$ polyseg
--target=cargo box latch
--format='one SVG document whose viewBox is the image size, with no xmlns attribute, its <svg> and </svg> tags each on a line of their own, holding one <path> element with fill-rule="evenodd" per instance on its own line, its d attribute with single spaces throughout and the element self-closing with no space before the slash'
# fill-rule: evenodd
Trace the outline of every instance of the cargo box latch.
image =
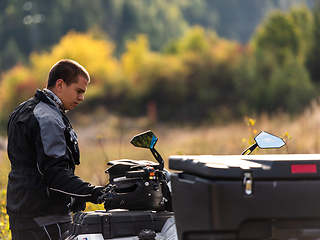
<svg viewBox="0 0 320 240">
<path fill-rule="evenodd" d="M 247 195 L 251 195 L 252 193 L 252 178 L 251 173 L 247 172 L 244 174 L 244 178 L 243 183 L 245 186 L 245 194 Z"/>
</svg>

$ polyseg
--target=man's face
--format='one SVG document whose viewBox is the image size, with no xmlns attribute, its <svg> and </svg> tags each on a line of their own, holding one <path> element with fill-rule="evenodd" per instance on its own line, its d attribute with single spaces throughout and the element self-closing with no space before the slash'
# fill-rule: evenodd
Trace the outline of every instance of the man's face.
<svg viewBox="0 0 320 240">
<path fill-rule="evenodd" d="M 83 76 L 79 75 L 78 77 L 78 81 L 77 83 L 73 83 L 68 86 L 65 82 L 62 82 L 61 92 L 60 93 L 58 97 L 59 97 L 62 102 L 65 109 L 66 110 L 71 110 L 75 108 L 80 102 L 84 100 L 84 94 L 87 90 L 88 82 Z"/>
</svg>

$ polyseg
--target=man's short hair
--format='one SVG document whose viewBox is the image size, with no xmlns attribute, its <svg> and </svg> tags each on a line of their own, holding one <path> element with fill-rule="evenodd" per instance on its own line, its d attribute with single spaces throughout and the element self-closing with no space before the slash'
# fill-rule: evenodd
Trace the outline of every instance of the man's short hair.
<svg viewBox="0 0 320 240">
<path fill-rule="evenodd" d="M 54 64 L 53 67 L 50 69 L 47 82 L 47 88 L 49 89 L 55 86 L 57 80 L 59 79 L 63 79 L 64 81 L 68 86 L 73 83 L 77 83 L 78 81 L 78 76 L 80 75 L 84 77 L 89 83 L 90 81 L 90 77 L 86 69 L 77 62 L 69 59 L 63 59 Z"/>
</svg>

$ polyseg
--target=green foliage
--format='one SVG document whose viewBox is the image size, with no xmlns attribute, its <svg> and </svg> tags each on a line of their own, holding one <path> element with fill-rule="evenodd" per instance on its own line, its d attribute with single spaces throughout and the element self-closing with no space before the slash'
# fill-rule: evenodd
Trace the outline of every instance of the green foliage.
<svg viewBox="0 0 320 240">
<path fill-rule="evenodd" d="M 242 56 L 240 60 L 239 66 L 235 69 L 233 79 L 235 90 L 237 102 L 235 102 L 236 110 L 241 116 L 255 113 L 259 113 L 266 109 L 265 101 L 266 99 L 266 87 L 268 84 L 268 79 L 270 78 L 274 65 L 274 56 L 265 51 L 259 50 L 252 52 L 249 48 Z"/>
<path fill-rule="evenodd" d="M 320 53 L 320 44 L 319 46 L 320 38 L 320 6 L 318 3 L 318 6 L 314 9 L 313 14 L 314 24 L 312 29 L 312 33 L 310 38 L 311 42 L 309 48 L 310 46 L 310 49 L 308 53 L 307 51 L 307 56 L 306 65 L 314 82 L 319 83 L 320 81 L 320 67 L 319 69 L 320 63 L 320 57 L 319 59 Z"/>
<path fill-rule="evenodd" d="M 279 108 L 286 112 L 295 113 L 301 112 L 301 111 L 310 101 L 314 96 L 314 86 L 310 79 L 307 71 L 304 66 L 297 59 L 291 58 L 293 59 L 284 66 L 275 68 L 271 77 L 267 97 L 269 104 L 268 109 L 273 110 Z"/>
<path fill-rule="evenodd" d="M 127 21 L 121 23 L 123 27 L 127 29 L 126 38 L 123 38 L 119 45 L 126 46 L 125 39 L 133 39 L 137 33 L 142 33 L 149 36 L 151 50 L 159 50 L 169 39 L 180 37 L 188 27 L 188 23 L 184 19 L 179 7 L 177 1 L 163 0 L 148 1 L 138 0 L 133 1 L 124 1 L 123 6 L 122 21 L 129 17 L 131 22 Z"/>
<path fill-rule="evenodd" d="M 311 47 L 313 44 L 313 33 L 315 25 L 314 24 L 314 17 L 312 13 L 309 8 L 305 5 L 298 5 L 300 6 L 291 8 L 288 14 L 288 18 L 293 22 L 296 29 L 296 31 L 300 40 L 299 43 L 299 50 L 300 48 L 299 54 L 299 58 L 303 63 L 306 59 L 307 55 L 310 51 Z"/>
<path fill-rule="evenodd" d="M 208 53 L 210 47 L 205 31 L 202 27 L 198 26 L 194 27 L 194 28 L 187 32 L 185 36 L 179 40 L 177 52 L 179 53 L 190 52 L 194 52 L 202 54 L 204 54 Z"/>
<path fill-rule="evenodd" d="M 185 87 L 184 79 L 187 73 L 187 69 L 179 59 L 173 56 L 163 55 L 150 51 L 148 39 L 145 35 L 138 35 L 136 41 L 127 41 L 127 51 L 122 55 L 120 63 L 123 69 L 123 73 L 129 84 L 127 99 L 121 99 L 126 101 L 127 107 L 125 107 L 127 113 L 136 114 L 144 114 L 148 102 L 154 101 L 158 104 L 160 112 L 161 110 L 167 111 L 166 107 L 170 104 L 180 104 L 184 97 Z M 169 112 L 173 110 L 169 108 Z"/>
<path fill-rule="evenodd" d="M 122 56 L 121 61 L 126 78 L 130 81 L 130 100 L 129 109 L 142 114 L 141 110 L 144 110 L 150 101 L 155 102 L 158 110 L 160 119 L 164 120 L 175 119 L 191 119 L 209 117 L 214 114 L 216 108 L 222 103 L 225 105 L 232 104 L 230 99 L 223 101 L 225 94 L 233 91 L 231 73 L 237 62 L 240 54 L 239 47 L 237 43 L 219 39 L 215 33 L 205 32 L 203 28 L 197 26 L 189 30 L 185 36 L 175 41 L 175 49 L 172 51 L 167 51 L 164 55 L 150 51 L 147 38 L 142 35 L 138 37 L 136 41 L 128 41 L 127 46 L 127 51 Z"/>
<path fill-rule="evenodd" d="M 254 54 L 250 53 L 244 55 L 238 69 L 235 71 L 234 80 L 236 91 L 240 100 L 237 105 L 237 110 L 241 115 L 245 114 L 260 113 L 264 111 L 273 112 L 280 110 L 293 114 L 300 112 L 309 103 L 311 99 L 315 97 L 314 84 L 311 80 L 308 72 L 299 59 L 293 56 L 287 56 L 286 62 L 282 65 L 276 64 L 275 56 L 270 52 L 260 50 L 255 52 Z"/>
<path fill-rule="evenodd" d="M 260 113 L 264 111 L 273 112 L 280 110 L 293 114 L 301 111 L 316 95 L 315 86 L 305 65 L 309 60 L 310 49 L 313 46 L 311 38 L 314 27 L 314 20 L 310 10 L 306 6 L 303 5 L 293 8 L 287 13 L 277 11 L 272 13 L 260 27 L 252 39 L 252 43 L 253 51 L 249 51 L 243 55 L 239 67 L 235 70 L 234 80 L 236 91 L 240 100 L 237 105 L 237 111 L 242 114 L 251 114 L 255 112 Z"/>
<path fill-rule="evenodd" d="M 255 48 L 260 48 L 266 51 L 272 52 L 276 56 L 277 64 L 284 64 L 287 57 L 290 58 L 290 54 L 297 58 L 304 63 L 307 54 L 308 54 L 313 43 L 312 37 L 314 26 L 314 19 L 310 10 L 304 5 L 300 5 L 297 7 L 292 7 L 288 13 L 277 11 L 272 12 L 265 22 L 262 23 L 252 39 L 252 43 Z"/>
<path fill-rule="evenodd" d="M 299 39 L 297 30 L 293 22 L 287 17 L 285 13 L 276 11 L 272 13 L 266 21 L 258 30 L 253 38 L 253 44 L 256 49 L 260 48 L 267 51 L 271 51 L 275 55 L 278 64 L 283 64 L 288 54 L 292 54 L 295 56 L 297 56 L 300 50 Z"/>
</svg>

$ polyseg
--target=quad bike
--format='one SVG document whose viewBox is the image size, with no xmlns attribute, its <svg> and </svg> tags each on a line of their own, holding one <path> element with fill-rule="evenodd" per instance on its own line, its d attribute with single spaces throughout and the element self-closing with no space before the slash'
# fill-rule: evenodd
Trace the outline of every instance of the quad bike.
<svg viewBox="0 0 320 240">
<path fill-rule="evenodd" d="M 206 239 L 229 240 L 238 239 L 245 240 L 276 239 L 280 240 L 309 239 L 320 239 L 320 209 L 318 205 L 320 201 L 320 175 L 317 171 L 320 163 L 320 154 L 282 154 L 248 155 L 258 147 L 262 149 L 279 148 L 286 144 L 282 139 L 266 132 L 259 133 L 255 138 L 255 143 L 247 149 L 240 155 L 174 155 L 169 157 L 169 168 L 174 171 L 170 174 L 164 167 L 164 161 L 154 147 L 158 139 L 150 130 L 135 136 L 131 141 L 134 146 L 150 149 L 157 162 L 122 159 L 109 162 L 110 167 L 105 172 L 109 174 L 108 195 L 104 205 L 106 210 L 90 212 L 79 212 L 74 215 L 73 222 L 69 235 L 66 239 L 70 240 L 139 239 Z"/>
</svg>

